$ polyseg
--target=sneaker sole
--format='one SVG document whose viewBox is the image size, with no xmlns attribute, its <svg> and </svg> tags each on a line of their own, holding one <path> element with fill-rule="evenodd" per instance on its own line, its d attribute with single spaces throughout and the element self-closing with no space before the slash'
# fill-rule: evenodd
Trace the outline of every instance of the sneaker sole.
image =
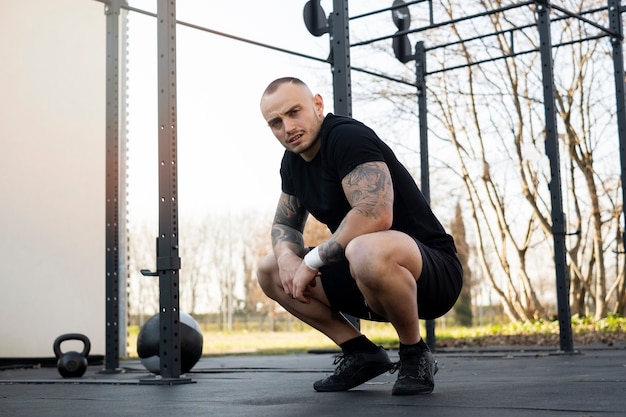
<svg viewBox="0 0 626 417">
<path fill-rule="evenodd" d="M 392 395 L 423 395 L 432 393 L 434 389 L 434 387 L 424 387 L 419 389 L 403 388 L 397 388 L 392 389 Z"/>
<path fill-rule="evenodd" d="M 392 395 L 420 395 L 429 394 L 433 392 L 434 388 L 434 384 L 431 386 L 424 386 L 419 388 L 413 387 L 398 387 L 394 386 L 392 389 Z M 438 368 L 437 361 L 433 365 L 433 375 L 437 374 Z"/>
<path fill-rule="evenodd" d="M 394 367 L 394 363 L 392 361 L 391 363 L 378 365 L 367 365 L 362 367 L 356 374 L 351 384 L 346 385 L 344 384 L 339 384 L 324 386 L 320 386 L 315 383 L 314 385 L 314 389 L 319 392 L 327 392 L 346 391 L 364 383 L 390 370 Z M 365 376 L 361 375 L 367 369 L 367 373 Z"/>
</svg>

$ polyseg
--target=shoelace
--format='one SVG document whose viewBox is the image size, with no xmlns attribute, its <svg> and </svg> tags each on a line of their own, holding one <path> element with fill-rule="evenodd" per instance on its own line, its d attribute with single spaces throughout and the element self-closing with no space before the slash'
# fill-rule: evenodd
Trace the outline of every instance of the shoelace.
<svg viewBox="0 0 626 417">
<path fill-rule="evenodd" d="M 428 365 L 429 365 L 424 357 L 420 357 L 418 361 L 417 368 L 417 376 L 407 375 L 408 371 L 404 373 L 402 371 L 402 361 L 395 362 L 393 366 L 390 370 L 390 374 L 392 374 L 399 370 L 399 376 L 404 377 L 408 377 L 421 379 L 425 379 L 428 375 Z M 433 364 L 434 370 L 434 374 L 436 374 L 438 369 L 436 359 Z M 411 367 L 414 365 L 410 364 L 404 369 Z"/>
<path fill-rule="evenodd" d="M 333 364 L 335 365 L 339 364 L 338 365 L 335 370 L 334 374 L 338 374 L 342 372 L 343 370 L 349 366 L 349 365 L 354 359 L 353 355 L 346 355 L 345 353 L 341 353 L 337 355 L 336 354 Z"/>
</svg>

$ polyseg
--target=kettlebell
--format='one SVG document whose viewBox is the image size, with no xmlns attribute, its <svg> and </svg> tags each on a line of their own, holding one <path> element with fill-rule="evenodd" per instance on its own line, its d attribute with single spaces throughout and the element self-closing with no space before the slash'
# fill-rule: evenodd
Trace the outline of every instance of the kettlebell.
<svg viewBox="0 0 626 417">
<path fill-rule="evenodd" d="M 86 371 L 88 364 L 87 357 L 90 351 L 91 345 L 89 340 L 86 335 L 75 333 L 71 333 L 69 334 L 64 334 L 56 338 L 53 345 L 54 353 L 57 359 L 57 368 L 61 376 L 65 378 L 74 377 L 81 377 Z M 82 342 L 84 346 L 81 353 L 74 351 L 63 353 L 61 350 L 61 343 L 70 340 L 77 340 Z"/>
</svg>

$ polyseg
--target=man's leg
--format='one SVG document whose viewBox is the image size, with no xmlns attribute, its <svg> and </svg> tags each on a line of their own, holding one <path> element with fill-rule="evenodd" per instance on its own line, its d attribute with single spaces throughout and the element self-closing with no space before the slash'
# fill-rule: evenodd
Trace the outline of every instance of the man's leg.
<svg viewBox="0 0 626 417">
<path fill-rule="evenodd" d="M 417 282 L 422 274 L 423 262 L 420 250 L 413 238 L 403 233 L 395 231 L 386 231 L 361 236 L 351 241 L 346 250 L 346 256 L 350 263 L 351 273 L 371 309 L 388 319 L 397 331 L 400 343 L 400 367 L 398 379 L 393 388 L 392 394 L 399 395 L 430 393 L 434 388 L 434 375 L 437 369 L 436 364 L 429 349 L 420 337 L 417 297 Z"/>
<path fill-rule="evenodd" d="M 278 268 L 274 255 L 269 255 L 261 261 L 257 274 L 259 284 L 266 295 L 277 302 L 294 316 L 326 335 L 338 345 L 339 345 L 362 334 L 346 319 L 341 315 L 333 313 L 319 278 L 315 287 L 311 287 L 311 302 L 307 304 L 302 303 L 284 292 L 278 273 Z"/>
<path fill-rule="evenodd" d="M 417 343 L 421 338 L 420 333 L 417 300 L 417 283 L 422 271 L 422 257 L 419 249 L 413 238 L 403 233 L 395 231 L 384 231 L 360 236 L 349 243 L 346 249 L 346 256 L 350 264 L 351 273 L 371 309 L 388 319 L 396 330 L 401 343 L 409 345 Z"/>
<path fill-rule="evenodd" d="M 343 315 L 333 312 L 319 277 L 315 286 L 310 288 L 310 303 L 306 304 L 294 299 L 284 292 L 279 276 L 277 263 L 274 256 L 270 255 L 261 261 L 258 272 L 258 279 L 262 289 L 268 296 L 276 301 L 293 315 L 326 335 L 342 348 L 342 355 L 337 367 L 332 375 L 315 382 L 314 387 L 317 391 L 341 391 L 348 390 L 365 382 L 391 369 L 393 365 L 386 352 L 383 348 L 375 345 L 362 335 Z"/>
</svg>

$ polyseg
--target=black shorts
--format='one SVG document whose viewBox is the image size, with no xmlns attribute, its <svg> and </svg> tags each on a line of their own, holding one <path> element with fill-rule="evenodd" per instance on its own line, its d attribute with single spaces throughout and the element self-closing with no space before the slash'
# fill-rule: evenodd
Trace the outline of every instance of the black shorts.
<svg viewBox="0 0 626 417">
<path fill-rule="evenodd" d="M 455 254 L 442 250 L 433 249 L 416 240 L 422 255 L 423 264 L 422 273 L 417 283 L 417 297 L 419 318 L 427 320 L 438 318 L 448 312 L 454 305 L 461 291 L 463 274 L 460 262 Z M 348 261 L 343 262 L 327 265 L 320 268 L 322 285 L 333 310 L 348 314 L 358 318 L 376 321 L 389 321 L 370 309 L 350 273 Z"/>
</svg>

